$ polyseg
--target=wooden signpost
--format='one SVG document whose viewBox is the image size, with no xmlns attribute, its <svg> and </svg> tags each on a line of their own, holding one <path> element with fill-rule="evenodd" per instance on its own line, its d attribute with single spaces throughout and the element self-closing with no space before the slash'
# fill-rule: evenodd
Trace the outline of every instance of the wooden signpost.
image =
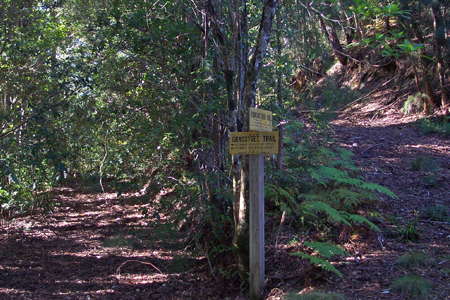
<svg viewBox="0 0 450 300">
<path fill-rule="evenodd" d="M 277 154 L 279 149 L 278 144 L 278 132 L 261 132 L 253 131 L 251 132 L 231 132 L 230 139 L 230 154 L 234 155 L 239 154 L 249 154 L 253 155 L 264 154 Z"/>
<path fill-rule="evenodd" d="M 250 300 L 258 300 L 262 299 L 264 287 L 265 265 L 264 240 L 264 154 L 277 154 L 279 149 L 279 136 L 278 131 L 272 131 L 272 112 L 254 108 L 250 108 L 249 113 L 249 128 L 250 132 L 232 132 L 230 135 L 230 152 L 232 155 L 239 154 L 245 154 L 249 155 L 249 210 L 250 214 L 249 235 L 250 251 L 249 255 L 250 279 Z"/>
</svg>

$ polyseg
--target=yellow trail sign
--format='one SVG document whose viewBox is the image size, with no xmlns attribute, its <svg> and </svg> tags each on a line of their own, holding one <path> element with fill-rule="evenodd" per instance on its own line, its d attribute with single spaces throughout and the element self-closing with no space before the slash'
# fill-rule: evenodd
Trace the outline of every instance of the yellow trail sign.
<svg viewBox="0 0 450 300">
<path fill-rule="evenodd" d="M 279 135 L 278 131 L 269 132 L 231 132 L 229 139 L 230 150 L 230 154 L 234 155 L 239 154 L 277 154 L 279 149 Z"/>
<path fill-rule="evenodd" d="M 252 108 L 253 107 L 249 108 L 249 130 L 252 131 L 263 131 L 267 132 L 267 131 L 271 132 L 273 130 L 272 123 L 272 112 L 270 111 L 260 109 Z"/>
</svg>

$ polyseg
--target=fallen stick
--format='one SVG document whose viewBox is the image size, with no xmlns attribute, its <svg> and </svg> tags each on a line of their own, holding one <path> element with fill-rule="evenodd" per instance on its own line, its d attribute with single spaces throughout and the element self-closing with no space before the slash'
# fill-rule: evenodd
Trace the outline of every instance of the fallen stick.
<svg viewBox="0 0 450 300">
<path fill-rule="evenodd" d="M 149 262 L 145 262 L 136 260 L 128 260 L 119 265 L 119 266 L 116 270 L 116 275 L 120 276 L 120 271 L 122 267 L 126 264 L 130 262 L 135 262 L 146 265 L 149 265 L 155 269 L 161 274 L 163 274 L 163 272 L 153 264 Z"/>
</svg>

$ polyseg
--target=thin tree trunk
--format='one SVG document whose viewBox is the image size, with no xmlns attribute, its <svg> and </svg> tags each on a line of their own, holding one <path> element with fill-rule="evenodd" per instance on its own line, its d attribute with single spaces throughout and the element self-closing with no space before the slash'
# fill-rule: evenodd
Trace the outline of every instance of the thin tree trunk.
<svg viewBox="0 0 450 300">
<path fill-rule="evenodd" d="M 344 51 L 342 46 L 340 42 L 335 29 L 331 26 L 326 25 L 322 17 L 318 14 L 317 14 L 319 19 L 320 25 L 323 32 L 326 36 L 332 47 L 334 54 L 338 60 L 342 65 L 346 65 L 347 63 L 347 58 L 344 54 Z"/>
<path fill-rule="evenodd" d="M 414 67 L 415 79 L 418 92 L 422 92 L 426 94 L 424 105 L 424 113 L 429 114 L 433 107 L 436 102 L 434 93 L 431 85 L 432 79 L 430 72 L 428 63 L 424 55 L 424 49 L 419 49 L 417 58 L 413 56 L 411 57 L 414 61 L 418 60 L 417 67 Z M 425 40 L 419 25 L 414 19 L 414 16 L 407 18 L 400 15 L 399 19 L 406 31 L 412 36 L 416 38 L 419 43 L 425 44 Z M 405 11 L 410 11 L 411 9 L 409 1 L 405 0 L 400 0 L 400 8 Z"/>
<path fill-rule="evenodd" d="M 273 20 L 278 2 L 277 0 L 267 0 L 264 4 L 263 10 L 257 42 L 252 56 L 246 69 L 245 77 L 244 96 L 240 112 L 240 118 L 243 122 L 242 127 L 242 131 L 248 131 L 249 127 L 249 122 L 248 113 L 249 107 L 255 107 L 255 102 L 258 78 L 263 58 L 266 52 L 271 32 Z M 248 271 L 248 242 L 248 202 L 249 192 L 248 183 L 249 177 L 248 156 L 241 161 L 240 184 L 238 197 L 235 201 L 235 209 L 237 209 L 238 221 L 239 227 L 236 228 L 235 234 L 233 240 L 238 242 L 240 271 Z"/>
<path fill-rule="evenodd" d="M 255 105 L 257 83 L 262 61 L 268 45 L 273 19 L 279 0 L 266 0 L 264 3 L 259 32 L 252 58 L 248 60 L 248 52 L 247 0 L 231 0 L 231 42 L 224 31 L 220 21 L 218 8 L 219 4 L 213 0 L 206 0 L 206 9 L 213 28 L 210 34 L 214 36 L 217 45 L 219 64 L 222 68 L 227 89 L 228 109 L 228 126 L 230 131 L 248 131 L 248 108 Z M 248 232 L 248 200 L 249 196 L 248 181 L 249 170 L 248 165 L 248 157 L 236 155 L 232 157 L 231 173 L 233 180 L 233 191 L 235 199 L 233 205 L 234 225 L 233 244 L 236 250 L 239 268 L 242 277 L 246 275 L 248 270 L 249 247 Z"/>
<path fill-rule="evenodd" d="M 447 81 L 446 78 L 446 65 L 443 56 L 442 49 L 445 49 L 447 44 L 445 29 L 445 23 L 441 11 L 441 4 L 439 0 L 433 0 L 431 6 L 434 24 L 434 43 L 435 55 L 437 62 L 437 68 L 441 93 L 441 106 L 445 107 L 448 103 L 448 92 L 446 89 L 445 85 Z"/>
</svg>

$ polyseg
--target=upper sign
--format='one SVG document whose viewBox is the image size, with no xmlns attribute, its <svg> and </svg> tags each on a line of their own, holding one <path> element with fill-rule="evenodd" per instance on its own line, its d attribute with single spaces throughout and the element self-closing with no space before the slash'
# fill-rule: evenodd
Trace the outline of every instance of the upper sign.
<svg viewBox="0 0 450 300">
<path fill-rule="evenodd" d="M 269 132 L 230 132 L 230 139 L 229 143 L 230 147 L 230 152 L 232 155 L 241 154 L 277 154 L 279 149 L 278 147 L 279 139 L 279 131 Z"/>
<path fill-rule="evenodd" d="M 250 108 L 249 113 L 249 130 L 252 131 L 272 131 L 272 112 L 265 110 L 253 108 Z"/>
</svg>

